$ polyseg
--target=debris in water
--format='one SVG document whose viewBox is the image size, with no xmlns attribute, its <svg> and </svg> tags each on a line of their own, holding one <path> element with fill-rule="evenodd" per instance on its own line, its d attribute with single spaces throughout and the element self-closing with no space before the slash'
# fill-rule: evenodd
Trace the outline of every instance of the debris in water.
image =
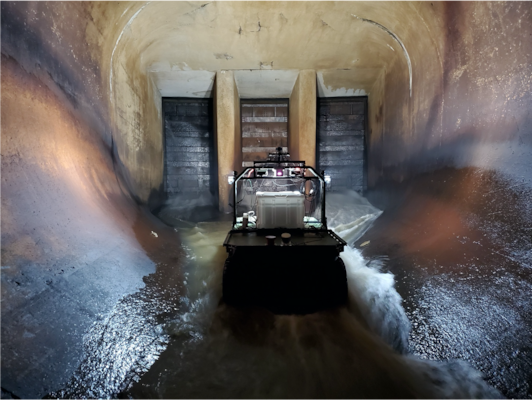
<svg viewBox="0 0 532 400">
<path fill-rule="evenodd" d="M 366 246 L 371 242 L 369 240 L 364 242 L 359 246 L 362 247 Z"/>
<path fill-rule="evenodd" d="M 157 239 L 158 235 L 156 232 L 152 231 L 151 230 L 151 234 L 155 237 L 156 237 Z"/>
</svg>

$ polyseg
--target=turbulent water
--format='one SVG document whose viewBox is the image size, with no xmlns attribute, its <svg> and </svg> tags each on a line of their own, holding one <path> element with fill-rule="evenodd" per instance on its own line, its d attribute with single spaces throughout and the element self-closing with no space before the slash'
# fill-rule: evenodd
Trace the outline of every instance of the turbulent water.
<svg viewBox="0 0 532 400">
<path fill-rule="evenodd" d="M 463 362 L 457 361 L 442 363 L 422 360 L 408 354 L 409 321 L 402 306 L 402 300 L 394 287 L 394 276 L 381 270 L 386 259 L 365 260 L 357 249 L 350 246 L 341 254 L 346 266 L 349 291 L 349 304 L 345 307 L 303 316 L 278 316 L 261 309 L 236 310 L 221 303 L 222 268 L 226 255 L 221 245 L 230 227 L 228 222 L 190 222 L 183 203 L 169 204 L 160 214 L 161 219 L 173 224 L 182 236 L 188 257 L 184 273 L 185 292 L 154 300 L 159 286 L 165 282 L 156 283 L 142 295 L 122 302 L 112 314 L 95 326 L 86 338 L 89 353 L 70 388 L 59 394 L 80 397 L 113 397 L 119 393 L 133 397 L 168 398 L 340 398 L 396 398 L 400 397 L 477 398 L 502 397 L 500 393 L 486 384 L 479 373 Z M 355 193 L 329 195 L 327 212 L 329 225 L 350 244 L 354 243 L 371 225 L 381 212 Z M 143 338 L 137 340 L 132 333 L 138 327 Z M 156 318 L 165 313 L 166 318 Z"/>
</svg>

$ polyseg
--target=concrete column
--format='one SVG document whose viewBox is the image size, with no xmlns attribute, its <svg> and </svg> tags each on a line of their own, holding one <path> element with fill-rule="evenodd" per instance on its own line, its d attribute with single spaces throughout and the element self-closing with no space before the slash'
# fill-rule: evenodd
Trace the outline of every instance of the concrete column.
<svg viewBox="0 0 532 400">
<path fill-rule="evenodd" d="M 317 110 L 316 85 L 316 74 L 315 70 L 303 70 L 300 71 L 290 97 L 289 124 L 289 132 L 288 143 L 289 151 L 292 160 L 303 160 L 308 165 L 316 167 L 316 114 Z"/>
<path fill-rule="evenodd" d="M 240 142 L 240 123 L 239 118 L 240 114 L 239 99 L 234 79 L 234 75 L 232 71 L 218 71 L 216 75 L 215 102 L 216 124 L 216 143 L 218 166 L 219 206 L 220 211 L 227 212 L 233 211 L 229 204 L 229 200 L 231 197 L 231 187 L 228 183 L 226 176 L 236 170 L 240 170 L 240 166 L 236 165 L 241 158 L 240 150 L 238 146 Z"/>
</svg>

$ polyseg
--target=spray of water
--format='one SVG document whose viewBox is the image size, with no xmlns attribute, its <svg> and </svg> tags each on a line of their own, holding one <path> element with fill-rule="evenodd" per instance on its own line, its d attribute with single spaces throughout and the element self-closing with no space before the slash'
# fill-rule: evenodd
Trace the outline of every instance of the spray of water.
<svg viewBox="0 0 532 400">
<path fill-rule="evenodd" d="M 402 305 L 402 298 L 395 289 L 393 274 L 382 271 L 385 265 L 386 257 L 367 261 L 353 245 L 369 228 L 373 222 L 382 212 L 374 207 L 363 197 L 354 192 L 346 192 L 329 195 L 328 220 L 331 228 L 352 246 L 345 249 L 341 256 L 346 266 L 349 291 L 350 308 L 360 310 L 368 328 L 396 350 L 404 355 L 409 349 L 408 339 L 411 328 L 411 324 Z M 445 363 L 420 359 L 407 354 L 404 360 L 413 373 L 421 378 L 419 382 L 429 382 L 429 391 L 432 396 L 439 398 L 499 398 L 503 396 L 483 380 L 481 374 L 464 361 L 454 360 Z"/>
<path fill-rule="evenodd" d="M 330 227 L 351 246 L 345 248 L 341 256 L 345 264 L 348 282 L 350 308 L 360 310 L 365 321 L 370 330 L 399 352 L 404 354 L 408 349 L 408 337 L 410 330 L 410 323 L 402 306 L 402 299 L 395 289 L 394 284 L 394 276 L 390 273 L 382 273 L 383 259 L 367 261 L 363 258 L 359 250 L 351 247 L 369 228 L 373 222 L 382 212 L 369 203 L 366 199 L 353 191 L 339 193 L 333 193 L 328 196 L 327 215 Z"/>
<path fill-rule="evenodd" d="M 479 373 L 462 362 L 438 363 L 400 354 L 407 352 L 410 323 L 401 304 L 402 300 L 394 287 L 394 275 L 382 271 L 385 259 L 365 260 L 358 249 L 348 246 L 341 255 L 346 266 L 349 290 L 349 307 L 303 316 L 276 316 L 264 310 L 236 310 L 213 301 L 220 298 L 221 270 L 226 255 L 218 250 L 229 227 L 223 223 L 203 223 L 182 231 L 191 250 L 196 256 L 197 265 L 192 269 L 187 283 L 192 300 L 190 310 L 168 326 L 166 331 L 172 339 L 167 350 L 142 381 L 130 391 L 133 396 L 194 398 L 217 397 L 246 398 L 335 397 L 377 397 L 498 398 L 500 394 L 485 384 Z M 368 229 L 381 212 L 355 192 L 340 194 L 331 194 L 328 199 L 328 224 L 351 245 Z"/>
<path fill-rule="evenodd" d="M 358 250 L 347 247 L 341 256 L 346 266 L 348 283 L 350 308 L 360 310 L 370 330 L 399 352 L 404 354 L 408 349 L 408 336 L 411 328 L 410 323 L 402 306 L 402 300 L 394 287 L 394 278 L 392 274 L 380 272 L 379 267 L 383 264 L 367 264 Z"/>
<path fill-rule="evenodd" d="M 500 394 L 485 383 L 478 372 L 461 362 L 439 363 L 405 355 L 410 325 L 401 304 L 402 300 L 394 287 L 394 276 L 383 271 L 383 259 L 365 260 L 357 249 L 348 246 L 342 255 L 346 267 L 349 290 L 349 306 L 303 316 L 279 316 L 262 309 L 237 310 L 220 302 L 223 265 L 226 255 L 221 245 L 230 227 L 229 222 L 186 222 L 187 212 L 182 203 L 176 203 L 161 212 L 168 223 L 173 223 L 182 236 L 188 261 L 183 272 L 185 292 L 180 292 L 179 311 L 173 319 L 165 323 L 162 331 L 154 336 L 166 349 L 156 349 L 151 353 L 158 359 L 142 377 L 138 375 L 128 383 L 125 395 L 135 398 L 396 398 L 500 398 Z M 355 192 L 344 194 L 330 194 L 328 205 L 328 224 L 352 245 L 381 213 Z M 95 344 L 87 368 L 91 369 L 90 379 L 77 382 L 105 387 L 110 378 L 119 383 L 124 371 L 109 371 L 105 364 L 110 361 L 105 355 L 113 348 L 122 344 L 112 336 Z M 112 388 L 88 391 L 84 388 L 64 393 L 76 393 L 76 397 L 117 396 Z M 119 313 L 127 318 L 115 323 L 128 326 L 127 313 Z M 145 325 L 161 326 L 147 318 Z M 110 386 L 124 388 L 124 383 Z M 145 302 L 154 302 L 150 296 Z M 144 360 L 150 354 L 142 354 Z"/>
</svg>

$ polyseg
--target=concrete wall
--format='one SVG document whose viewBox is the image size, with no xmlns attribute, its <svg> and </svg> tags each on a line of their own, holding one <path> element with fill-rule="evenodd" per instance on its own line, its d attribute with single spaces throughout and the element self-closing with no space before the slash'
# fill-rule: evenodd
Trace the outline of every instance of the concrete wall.
<svg viewBox="0 0 532 400">
<path fill-rule="evenodd" d="M 74 371 L 82 351 L 83 336 L 100 313 L 107 313 L 121 297 L 144 286 L 142 277 L 155 271 L 155 264 L 146 248 L 151 230 L 158 232 L 164 244 L 164 231 L 173 237 L 173 245 L 179 238 L 161 223 L 149 220 L 124 190 L 115 173 L 111 151 L 94 129 L 71 108 L 66 97 L 53 92 L 45 83 L 54 84 L 28 73 L 13 59 L 2 56 L 2 331 L 2 387 L 21 397 L 40 398 L 50 391 L 61 387 Z"/>
<path fill-rule="evenodd" d="M 299 114 L 300 106 L 299 73 L 291 93 L 289 100 L 288 131 L 288 151 L 291 156 L 291 159 L 296 160 L 300 160 L 301 158 L 299 150 L 300 148 L 299 134 L 300 128 L 300 119 Z"/>
<path fill-rule="evenodd" d="M 532 8 L 530 3 L 511 2 L 507 3 L 474 2 L 434 3 L 430 10 L 422 10 L 424 19 L 432 18 L 433 24 L 419 27 L 430 39 L 430 49 L 436 53 L 431 63 L 424 54 L 426 47 L 407 42 L 413 69 L 413 94 L 409 99 L 404 70 L 398 63 L 385 71 L 383 95 L 375 97 L 383 99 L 382 103 L 370 95 L 370 108 L 372 115 L 372 150 L 370 155 L 373 181 L 379 162 L 381 166 L 380 177 L 400 180 L 419 172 L 447 166 L 474 166 L 496 170 L 513 179 L 532 184 L 532 166 L 529 161 L 532 156 L 532 118 L 529 112 L 532 102 L 532 41 L 523 39 L 532 35 Z M 379 79 L 373 90 L 377 93 L 382 87 Z"/>
<path fill-rule="evenodd" d="M 200 71 L 243 70 L 247 69 L 301 71 L 296 88 L 292 91 L 291 130 L 308 130 L 294 125 L 298 111 L 297 102 L 304 69 L 318 71 L 319 90 L 331 96 L 361 93 L 368 93 L 371 123 L 370 183 L 382 178 L 403 176 L 443 165 L 475 165 L 494 168 L 517 177 L 529 177 L 531 83 L 531 41 L 525 40 L 531 32 L 531 5 L 525 2 L 497 3 L 400 3 L 343 2 L 243 3 L 219 2 L 207 4 L 178 2 L 172 3 L 102 2 L 95 3 L 43 2 L 33 3 L 3 2 L 2 7 L 2 52 L 5 62 L 12 60 L 41 82 L 91 129 L 93 139 L 114 157 L 114 170 L 121 178 L 125 192 L 143 204 L 157 198 L 163 174 L 160 90 L 149 73 Z M 291 153 L 301 159 L 300 145 L 294 136 Z M 313 53 L 303 51 L 302 43 L 313 47 Z M 5 124 L 15 117 L 6 115 Z"/>
<path fill-rule="evenodd" d="M 370 106 L 382 103 L 386 130 L 371 140 L 372 168 L 381 163 L 383 177 L 409 175 L 434 158 L 445 164 L 494 166 L 507 171 L 506 161 L 513 164 L 513 169 L 524 168 L 510 154 L 517 151 L 521 160 L 529 154 L 530 145 L 520 146 L 529 122 L 525 111 L 529 102 L 529 42 L 521 39 L 529 32 L 530 4 L 518 2 L 498 5 L 487 3 L 337 3 L 323 2 L 278 4 L 274 2 L 246 3 L 216 2 L 205 5 L 198 3 L 113 3 L 18 5 L 5 4 L 7 13 L 20 14 L 22 19 L 4 18 L 8 36 L 11 29 L 31 32 L 31 43 L 43 42 L 57 58 L 56 65 L 47 65 L 43 57 L 37 56 L 53 76 L 66 76 L 65 67 L 69 65 L 67 91 L 78 93 L 76 101 L 85 96 L 95 124 L 107 124 L 99 130 L 109 145 L 113 142 L 117 155 L 117 168 L 123 176 L 129 192 L 140 202 L 159 203 L 162 178 L 162 138 L 160 130 L 160 96 L 173 75 L 181 72 L 233 70 L 318 70 L 319 92 L 328 95 L 369 94 L 371 120 L 376 121 L 380 107 Z M 23 54 L 35 68 L 29 47 L 11 48 L 7 39 L 5 52 Z M 491 109 L 500 121 L 482 121 L 482 110 Z M 509 144 L 504 156 L 490 144 L 502 140 Z M 312 53 L 303 52 L 301 42 L 313 47 Z M 454 105 L 477 103 L 475 109 Z M 470 157 L 472 147 L 484 154 Z M 508 129 L 521 134 L 497 134 Z M 167 80 L 153 81 L 154 74 Z M 472 129 L 490 134 L 471 134 Z M 459 146 L 446 146 L 450 139 Z M 51 10 L 41 15 L 41 8 Z M 380 81 L 387 82 L 381 91 Z M 248 49 L 260 49 L 256 54 Z"/>
<path fill-rule="evenodd" d="M 216 107 L 215 111 L 216 119 L 216 146 L 218 169 L 219 207 L 220 211 L 227 212 L 232 211 L 232 207 L 229 206 L 231 187 L 228 183 L 227 176 L 235 171 L 240 171 L 242 159 L 241 152 L 240 123 L 240 107 L 237 87 L 235 83 L 233 71 L 218 71 L 215 84 Z"/>
<path fill-rule="evenodd" d="M 234 105 L 235 111 L 234 115 L 235 125 L 234 133 L 235 139 L 234 162 L 234 170 L 239 173 L 243 170 L 242 165 L 243 154 L 242 153 L 242 145 L 241 122 L 242 121 L 241 114 L 240 97 L 236 82 L 234 79 L 233 98 Z"/>
<path fill-rule="evenodd" d="M 291 94 L 289 102 L 289 123 L 288 144 L 289 152 L 293 160 L 303 160 L 308 165 L 316 167 L 316 72 L 313 70 L 302 70 L 299 74 Z"/>
<path fill-rule="evenodd" d="M 110 91 L 110 108 L 117 149 L 128 185 L 139 201 L 157 203 L 160 181 L 162 177 L 160 133 L 154 128 L 158 117 L 159 95 L 148 75 L 156 76 L 158 92 L 165 92 L 164 81 L 157 78 L 164 75 L 166 79 L 178 72 L 206 70 L 212 71 L 257 69 L 267 71 L 271 69 L 289 71 L 319 68 L 324 86 L 332 93 L 348 93 L 369 88 L 375 57 L 380 58 L 378 62 L 387 64 L 396 56 L 385 47 L 371 45 L 383 41 L 393 43 L 392 39 L 379 30 L 370 31 L 342 6 L 326 2 L 303 6 L 297 3 L 291 3 L 276 11 L 277 3 L 241 3 L 219 2 L 207 4 L 178 2 L 174 3 L 124 3 L 121 15 L 112 30 L 106 27 L 110 44 L 105 43 L 103 47 L 111 51 L 108 71 Z M 337 41 L 339 29 L 346 38 L 357 37 L 363 45 L 353 46 L 351 40 L 347 38 L 346 46 L 332 47 L 327 44 Z M 316 49 L 308 59 L 297 43 L 308 39 Z M 314 165 L 314 149 L 310 142 L 302 145 L 309 151 L 304 157 Z M 357 3 L 359 11 L 374 12 L 371 4 Z M 312 118 L 303 120 L 311 129 L 304 129 L 312 143 Z M 354 80 L 345 79 L 346 70 L 356 71 Z M 303 9 L 313 17 L 309 19 L 298 18 Z M 247 49 L 260 49 L 259 55 Z M 283 43 L 283 51 L 279 52 L 278 43 Z M 94 12 L 96 21 L 102 17 Z M 305 95 L 305 101 L 315 98 Z M 355 85 L 355 90 L 344 86 Z M 342 79 L 335 79 L 340 72 Z M 311 85 L 315 89 L 315 78 Z"/>
<path fill-rule="evenodd" d="M 109 312 L 121 297 L 144 286 L 143 277 L 155 271 L 160 245 L 169 242 L 178 243 L 177 235 L 137 206 L 122 178 L 106 102 L 107 89 L 102 83 L 99 46 L 92 41 L 103 37 L 90 17 L 92 5 L 85 3 L 59 3 L 2 3 L 1 116 L 2 202 L 1 206 L 2 280 L 2 388 L 23 398 L 40 398 L 50 391 L 60 388 L 73 373 L 81 356 L 83 336 L 99 315 Z M 159 232 L 158 242 L 150 231 Z"/>
</svg>

